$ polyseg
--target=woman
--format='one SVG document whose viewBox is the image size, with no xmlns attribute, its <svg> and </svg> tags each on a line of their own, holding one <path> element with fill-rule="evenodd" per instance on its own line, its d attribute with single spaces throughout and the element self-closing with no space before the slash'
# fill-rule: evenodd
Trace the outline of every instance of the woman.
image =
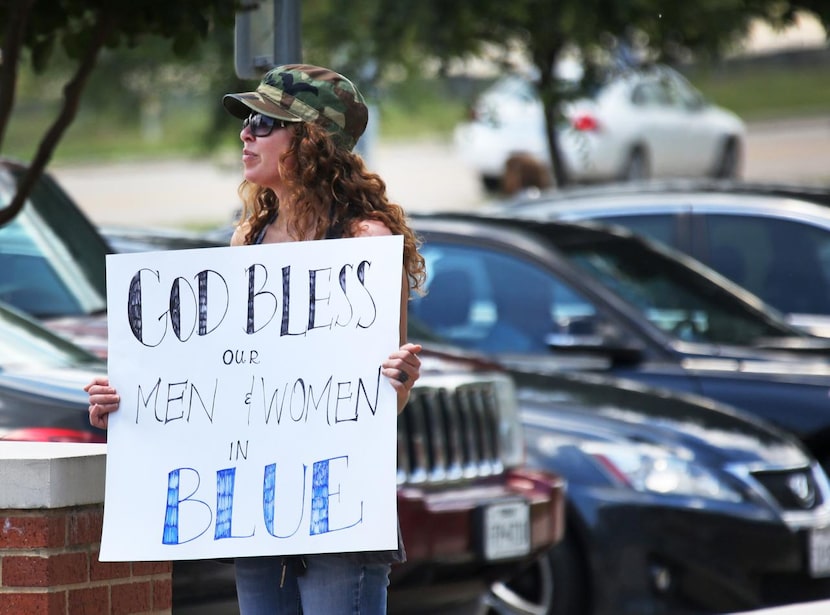
<svg viewBox="0 0 830 615">
<path fill-rule="evenodd" d="M 242 218 L 233 235 L 231 246 L 346 237 L 365 237 L 398 234 L 404 237 L 404 253 L 399 346 L 382 365 L 382 371 L 397 392 L 397 412 L 403 411 L 413 385 L 420 375 L 419 345 L 406 343 L 407 305 L 410 290 L 421 291 L 424 274 L 423 258 L 418 254 L 416 236 L 408 226 L 402 208 L 387 201 L 385 184 L 378 175 L 368 172 L 360 158 L 351 151 L 367 125 L 367 108 L 357 88 L 345 77 L 328 69 L 307 65 L 286 65 L 269 70 L 255 92 L 226 95 L 222 102 L 229 112 L 243 121 L 240 137 L 242 141 L 243 182 L 238 190 L 244 204 Z M 406 559 L 399 533 L 398 548 L 394 551 L 312 555 L 303 557 L 249 557 L 236 559 L 237 591 L 242 615 L 290 614 L 318 615 L 385 614 L 390 564 Z M 88 384 L 90 424 L 106 429 L 109 413 L 118 409 L 119 397 L 104 377 Z"/>
</svg>

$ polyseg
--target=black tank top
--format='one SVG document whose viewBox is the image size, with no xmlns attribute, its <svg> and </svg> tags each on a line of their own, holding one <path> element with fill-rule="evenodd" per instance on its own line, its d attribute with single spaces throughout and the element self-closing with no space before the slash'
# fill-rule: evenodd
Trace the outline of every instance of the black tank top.
<svg viewBox="0 0 830 615">
<path fill-rule="evenodd" d="M 275 222 L 278 216 L 278 212 L 274 211 L 269 217 L 268 221 L 258 233 L 252 245 L 258 245 L 262 243 L 269 226 Z M 344 237 L 344 228 L 339 224 L 330 225 L 324 238 L 325 239 L 336 239 Z"/>
</svg>

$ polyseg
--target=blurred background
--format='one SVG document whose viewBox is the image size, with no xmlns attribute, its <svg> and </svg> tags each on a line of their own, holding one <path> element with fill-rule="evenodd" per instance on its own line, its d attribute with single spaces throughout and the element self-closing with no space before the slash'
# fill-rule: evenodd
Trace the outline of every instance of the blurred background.
<svg viewBox="0 0 830 615">
<path fill-rule="evenodd" d="M 674 131 L 680 118 L 687 128 L 702 128 L 706 120 L 729 131 L 717 133 L 708 160 L 696 170 L 706 178 L 807 186 L 821 193 L 816 203 L 830 203 L 830 5 L 827 0 L 707 0 L 706 4 L 662 0 L 302 0 L 302 61 L 332 67 L 355 79 L 370 105 L 370 125 L 357 150 L 386 183 L 390 197 L 409 211 L 484 210 L 515 190 L 502 181 L 508 155 L 519 146 L 535 143 L 537 160 L 558 137 L 558 147 L 591 147 L 592 170 L 615 144 L 601 139 L 639 126 L 665 149 L 646 156 L 636 148 L 621 149 L 623 164 L 611 166 L 605 176 L 579 176 L 579 165 L 542 165 L 555 198 L 576 182 L 648 179 L 670 158 L 676 172 L 689 174 L 691 155 L 705 153 L 701 143 L 672 138 L 663 108 L 674 106 Z M 259 81 L 236 76 L 233 3 L 224 0 L 151 0 L 127 4 L 62 0 L 0 2 L 0 24 L 4 31 L 0 61 L 0 152 L 34 167 L 41 163 L 118 250 L 149 249 L 141 229 L 119 236 L 117 227 L 153 227 L 149 238 L 167 247 L 187 247 L 187 240 L 204 242 L 209 233 L 165 234 L 162 228 L 226 232 L 239 204 L 236 190 L 241 176 L 240 122 L 225 113 L 220 100 L 226 92 L 252 91 Z M 582 340 L 595 366 L 598 352 L 603 367 L 592 367 L 587 396 L 565 422 L 569 438 L 584 423 L 590 440 L 597 431 L 590 411 L 618 407 L 621 389 L 600 387 L 595 375 L 678 375 L 681 386 L 727 392 L 732 405 L 747 390 L 747 407 L 771 413 L 786 408 L 787 429 L 805 415 L 822 437 L 807 436 L 819 461 L 798 457 L 810 472 L 795 474 L 781 506 L 769 496 L 771 529 L 787 535 L 792 556 L 773 551 L 774 577 L 786 561 L 788 579 L 797 578 L 816 592 L 795 595 L 798 600 L 827 596 L 830 579 L 830 532 L 826 502 L 807 487 L 814 470 L 822 485 L 826 478 L 817 461 L 830 465 L 825 414 L 830 367 L 826 364 L 827 340 L 802 340 L 806 351 L 823 353 L 821 366 L 796 356 L 768 359 L 774 313 L 736 288 L 716 295 L 733 312 L 750 314 L 748 330 L 766 335 L 746 346 L 742 341 L 734 359 L 723 348 L 737 345 L 732 338 L 715 339 L 694 358 L 671 349 L 689 347 L 702 323 L 727 322 L 699 307 L 712 302 L 678 303 L 695 295 L 686 281 L 717 274 L 656 278 L 659 300 L 648 312 L 672 331 L 659 331 L 667 343 L 651 354 L 658 337 L 633 326 L 634 303 L 622 318 L 607 323 L 592 316 L 614 313 L 623 298 L 596 303 L 567 298 L 603 296 L 599 281 L 581 291 L 579 287 L 589 276 L 550 256 L 555 266 L 537 275 L 565 291 L 561 323 L 567 339 L 554 350 L 566 354 L 568 340 Z M 51 323 L 52 330 L 107 350 L 103 287 L 104 242 L 56 190 L 43 189 L 39 211 L 34 203 L 5 228 L 6 274 L 15 274 L 4 296 L 18 299 Z M 700 559 L 708 573 L 699 578 L 740 577 L 720 574 L 708 564 L 715 559 L 728 569 L 732 560 L 719 556 L 737 552 L 737 560 L 757 565 L 757 553 L 722 546 L 713 538 L 739 526 L 704 524 L 696 491 L 699 478 L 734 471 L 719 424 L 706 442 L 697 423 L 677 426 L 717 455 L 699 453 L 705 471 L 671 488 L 632 487 L 627 476 L 614 475 L 620 485 L 609 497 L 638 506 L 643 492 L 662 523 L 656 524 L 655 540 L 636 541 L 640 524 L 621 541 L 590 541 L 618 552 L 628 575 L 597 566 L 597 588 L 610 581 L 634 579 L 637 591 L 670 598 L 680 578 L 685 593 L 702 601 L 695 575 L 677 574 L 680 564 L 697 563 L 672 551 L 676 544 L 663 539 L 678 532 L 664 519 L 667 506 L 696 515 L 687 543 L 705 551 Z M 654 407 L 677 413 L 665 390 L 653 399 L 637 383 L 637 398 L 616 413 L 631 423 L 613 427 L 613 446 L 575 445 L 591 453 L 619 452 L 624 468 L 630 459 L 674 459 L 675 435 L 641 435 L 655 423 L 669 432 Z M 813 276 L 785 294 L 789 299 L 830 284 L 830 247 L 802 259 L 800 250 L 765 248 L 741 221 L 741 234 L 758 272 L 778 257 L 793 271 Z M 574 541 L 550 553 L 561 570 L 547 574 L 568 590 L 552 597 L 578 602 L 584 598 L 582 556 Z M 63 278 L 92 297 L 65 304 L 30 291 L 33 280 L 52 290 Z M 554 409 L 573 409 L 559 394 L 575 384 L 532 374 L 525 399 L 535 399 L 535 388 L 555 387 Z M 458 312 L 492 325 L 509 318 L 489 298 Z M 621 75 L 632 84 L 629 94 L 603 109 L 600 92 Z M 523 309 L 532 302 L 517 293 L 537 287 L 535 283 L 492 284 Z M 26 183 L 24 168 L 7 171 L 0 201 Z M 475 249 L 485 249 L 495 229 L 506 234 L 507 217 L 477 232 Z M 730 501 L 731 490 L 706 497 L 716 523 L 726 516 L 717 505 Z M 681 405 L 692 418 L 712 410 L 709 399 Z M 583 490 L 590 515 L 604 504 L 594 498 L 593 483 Z M 577 502 L 581 473 L 568 475 L 570 501 Z M 770 547 L 758 534 L 734 544 L 762 549 Z M 659 263 L 655 252 L 632 252 L 635 263 Z M 780 588 L 746 573 L 754 591 Z M 666 293 L 661 280 L 684 281 L 683 291 Z M 439 306 L 451 305 L 430 281 L 430 293 Z M 779 467 L 766 459 L 764 467 L 783 485 Z M 671 558 L 651 559 L 655 545 L 665 546 Z M 545 353 L 554 348 L 555 336 L 539 335 Z M 630 565 L 632 549 L 642 547 L 641 566 Z M 763 388 L 789 384 L 784 375 L 798 379 L 798 389 Z M 786 322 L 779 329 L 787 343 L 796 337 Z M 730 246 L 737 247 L 739 232 L 723 233 Z M 685 460 L 672 472 L 694 476 Z M 9 357 L 36 344 L 15 343 Z M 98 280 L 97 294 L 77 281 Z M 809 247 L 787 234 L 788 247 Z M 590 213 L 583 201 L 570 215 Z M 516 262 L 528 262 L 516 241 Z M 480 253 L 459 263 L 482 264 Z M 746 453 L 739 450 L 741 467 L 750 467 Z M 487 156 L 503 156 L 488 170 Z M 613 593 L 608 593 L 611 612 L 618 606 Z M 580 528 L 571 511 L 567 527 Z M 649 341 L 620 347 L 619 340 Z M 753 454 L 766 447 L 748 441 Z M 471 226 L 460 235 L 468 246 Z M 39 356 L 31 360 L 42 367 L 49 362 Z M 458 295 L 458 286 L 447 285 L 449 295 Z M 28 428 L 32 412 L 20 413 Z M 539 356 L 525 359 L 536 370 Z M 719 327 L 730 334 L 744 326 Z M 694 505 L 686 506 L 689 483 Z M 518 188 L 540 187 L 541 179 Z M 638 279 L 622 274 L 610 281 Z M 538 455 L 547 464 L 550 448 Z M 821 237 L 830 237 L 830 220 Z"/>
<path fill-rule="evenodd" d="M 170 39 L 149 34 L 102 50 L 81 99 L 78 114 L 53 154 L 50 170 L 96 222 L 205 228 L 225 223 L 236 207 L 239 164 L 238 122 L 225 113 L 220 102 L 224 92 L 252 90 L 258 82 L 235 77 L 233 27 L 211 27 L 206 38 L 181 55 L 172 54 Z M 378 1 L 345 4 L 331 0 L 302 3 L 303 60 L 334 67 L 355 77 L 372 106 L 372 125 L 359 147 L 370 166 L 386 180 L 391 197 L 412 210 L 472 208 L 494 197 L 453 145 L 453 130 L 469 118 L 476 97 L 505 73 L 530 70 L 545 47 L 537 39 L 544 34 L 529 32 L 524 40 L 508 32 L 496 32 L 482 8 L 478 17 L 465 2 L 438 9 L 425 3 L 401 4 L 396 18 Z M 710 101 L 735 113 L 748 125 L 742 177 L 748 180 L 783 181 L 830 187 L 830 48 L 820 20 L 811 12 L 781 13 L 777 19 L 752 19 L 743 13 L 727 24 L 723 17 L 707 22 L 705 14 L 686 26 L 691 33 L 671 33 L 674 25 L 689 16 L 658 13 L 639 20 L 643 28 L 619 38 L 595 36 L 602 23 L 569 30 L 558 47 L 579 48 L 584 56 L 618 50 L 623 42 L 639 53 L 655 55 L 678 70 Z M 36 72 L 31 61 L 20 62 L 16 105 L 3 144 L 3 155 L 30 161 L 47 126 L 54 120 L 74 64 L 57 45 L 44 67 Z M 564 17 L 548 29 L 550 40 L 560 36 L 568 21 Z"/>
</svg>

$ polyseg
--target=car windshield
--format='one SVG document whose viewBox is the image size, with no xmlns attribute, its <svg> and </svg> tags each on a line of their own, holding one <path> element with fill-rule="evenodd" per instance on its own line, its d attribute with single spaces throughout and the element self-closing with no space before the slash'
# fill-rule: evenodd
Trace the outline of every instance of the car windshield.
<svg viewBox="0 0 830 615">
<path fill-rule="evenodd" d="M 97 364 L 103 365 L 102 361 L 93 355 L 45 329 L 38 324 L 0 305 L 0 371 L 14 367 L 61 368 Z"/>
<path fill-rule="evenodd" d="M 0 300 L 37 318 L 86 315 L 102 311 L 106 305 L 105 278 L 105 257 L 108 251 L 107 245 L 80 212 L 68 196 L 47 174 L 37 182 L 29 199 L 19 214 L 10 222 L 0 227 Z M 0 206 L 8 205 L 14 195 L 22 170 L 14 169 L 9 173 L 0 170 Z"/>
<path fill-rule="evenodd" d="M 606 239 L 589 242 L 573 242 L 559 246 L 574 264 L 590 273 L 600 282 L 640 310 L 649 321 L 664 331 L 684 341 L 731 345 L 761 345 L 773 338 L 804 336 L 779 318 L 765 313 L 683 264 L 648 248 L 637 241 L 610 237 Z"/>
</svg>

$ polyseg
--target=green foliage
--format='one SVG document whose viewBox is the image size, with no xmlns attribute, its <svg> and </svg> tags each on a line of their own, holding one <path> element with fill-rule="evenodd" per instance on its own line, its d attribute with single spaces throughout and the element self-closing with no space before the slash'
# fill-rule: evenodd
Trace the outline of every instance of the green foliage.
<svg viewBox="0 0 830 615">
<path fill-rule="evenodd" d="M 21 209 L 36 180 L 45 168 L 66 131 L 75 119 L 83 92 L 102 49 L 134 45 L 144 37 L 154 36 L 171 41 L 172 54 L 183 55 L 193 50 L 199 41 L 205 38 L 212 24 L 233 24 L 237 2 L 225 0 L 135 0 L 125 3 L 108 0 L 1 0 L 0 5 L 0 23 L 3 29 L 0 44 L 0 147 L 4 146 L 17 90 L 19 65 L 26 57 L 35 73 L 43 73 L 56 53 L 60 51 L 72 67 L 67 72 L 62 98 L 53 121 L 45 123 L 38 145 L 11 203 L 0 211 L 0 225 L 12 219 Z"/>
<path fill-rule="evenodd" d="M 439 78 L 427 79 L 415 77 L 390 86 L 385 92 L 380 105 L 380 131 L 383 139 L 393 140 L 427 138 L 441 138 L 449 140 L 455 125 L 464 120 L 467 108 L 464 100 L 453 94 L 445 80 Z"/>
<path fill-rule="evenodd" d="M 166 100 L 162 118 L 163 130 L 160 139 L 148 141 L 142 133 L 139 118 L 126 119 L 110 111 L 82 110 L 56 153 L 55 161 L 63 164 L 98 161 L 156 159 L 163 157 L 204 157 L 212 152 L 220 156 L 236 157 L 239 149 L 239 122 L 226 113 L 219 102 L 220 95 L 228 89 L 221 89 L 206 95 L 195 95 L 176 104 Z M 826 79 L 827 67 L 819 65 L 796 70 L 782 67 L 765 67 L 740 72 L 694 71 L 689 75 L 692 81 L 709 99 L 734 111 L 746 120 L 782 118 L 826 112 L 826 101 L 830 99 L 830 82 Z M 470 96 L 461 96 L 442 78 L 421 78 L 414 77 L 387 86 L 380 101 L 380 139 L 386 141 L 424 139 L 450 140 L 454 126 L 465 117 Z M 50 109 L 26 103 L 27 112 L 17 114 L 8 136 L 8 155 L 27 160 L 37 144 L 30 136 L 38 133 L 51 115 Z M 202 139 L 207 130 L 216 140 L 207 148 Z M 470 85 L 477 92 L 489 81 L 483 81 L 480 86 Z"/>
<path fill-rule="evenodd" d="M 795 7 L 811 8 L 826 24 L 830 16 L 830 4 L 824 0 L 702 0 L 692 3 L 655 0 L 301 0 L 304 61 L 336 67 L 354 79 L 369 98 L 380 103 L 382 137 L 448 136 L 455 123 L 464 117 L 465 103 L 449 92 L 440 78 L 453 60 L 474 58 L 485 52 L 496 58 L 519 45 L 545 77 L 565 50 L 579 49 L 589 61 L 605 59 L 623 38 L 633 45 L 642 45 L 661 58 L 716 57 L 731 46 L 753 16 L 782 26 L 793 20 Z M 233 69 L 233 0 L 132 0 L 125 4 L 110 0 L 32 0 L 34 6 L 26 29 L 23 59 L 17 84 L 18 102 L 11 123 L 0 127 L 3 153 L 27 159 L 34 155 L 42 134 L 65 102 L 64 84 L 72 78 L 80 57 L 91 43 L 95 25 L 111 19 L 95 67 L 86 84 L 77 120 L 58 151 L 59 158 L 160 155 L 179 152 L 194 153 L 211 147 L 238 146 L 238 125 L 226 115 L 220 103 L 222 93 L 249 90 L 256 84 L 237 79 Z M 714 74 L 693 78 L 710 97 L 742 114 L 785 113 L 800 101 L 804 110 L 817 109 L 827 89 L 793 75 L 775 75 L 781 87 L 764 86 L 763 80 L 720 83 Z M 0 24 L 6 24 L 29 0 L 0 0 Z M 562 95 L 551 82 L 542 94 L 553 110 Z"/>
<path fill-rule="evenodd" d="M 432 57 L 445 64 L 454 59 L 476 56 L 488 43 L 506 49 L 513 45 L 523 47 L 539 75 L 538 89 L 544 103 L 548 127 L 555 125 L 562 96 L 553 76 L 558 62 L 566 51 L 576 51 L 587 65 L 608 58 L 624 45 L 668 63 L 691 58 L 717 58 L 745 34 L 753 17 L 778 25 L 791 22 L 799 9 L 812 10 L 826 24 L 830 23 L 830 4 L 824 0 L 698 0 L 694 2 L 667 2 L 663 0 L 468 0 L 367 0 L 375 7 L 376 17 L 369 24 L 369 39 L 375 41 L 379 61 L 383 63 L 382 70 L 399 62 L 401 51 L 417 58 Z M 557 183 L 568 183 L 559 160 L 555 130 L 547 130 Z M 366 27 L 358 31 L 365 37 Z"/>
<path fill-rule="evenodd" d="M 827 113 L 830 96 L 830 81 L 827 77 L 830 67 L 823 64 L 803 67 L 775 66 L 727 73 L 703 69 L 694 71 L 690 76 L 695 84 L 707 98 L 735 112 L 746 121 Z"/>
<path fill-rule="evenodd" d="M 124 3 L 107 0 L 36 0 L 28 18 L 22 46 L 29 51 L 32 68 L 39 72 L 45 69 L 59 49 L 69 58 L 79 59 L 92 43 L 93 32 L 100 23 L 108 23 L 105 45 L 111 49 L 121 45 L 132 46 L 145 37 L 156 36 L 170 41 L 172 53 L 183 55 L 193 51 L 200 40 L 204 39 L 212 25 L 233 23 L 236 3 L 225 0 L 178 0 L 174 2 L 158 0 L 133 0 Z M 0 23 L 8 23 L 22 8 L 21 2 L 5 1 L 0 4 Z"/>
<path fill-rule="evenodd" d="M 151 137 L 140 116 L 131 114 L 125 115 L 116 107 L 104 109 L 83 108 L 67 131 L 53 158 L 56 163 L 73 163 L 127 160 L 156 159 L 160 157 L 204 157 L 208 151 L 204 143 L 204 135 L 210 126 L 212 107 L 222 106 L 216 98 L 201 96 L 189 98 L 178 105 L 168 100 L 163 103 L 157 132 Z M 8 131 L 4 155 L 21 160 L 31 160 L 38 146 L 35 136 L 42 132 L 44 125 L 54 117 L 54 105 L 27 105 L 16 113 Z M 226 143 L 238 142 L 238 122 L 225 114 L 225 123 L 219 131 Z M 118 97 L 122 102 L 129 97 Z"/>
</svg>

